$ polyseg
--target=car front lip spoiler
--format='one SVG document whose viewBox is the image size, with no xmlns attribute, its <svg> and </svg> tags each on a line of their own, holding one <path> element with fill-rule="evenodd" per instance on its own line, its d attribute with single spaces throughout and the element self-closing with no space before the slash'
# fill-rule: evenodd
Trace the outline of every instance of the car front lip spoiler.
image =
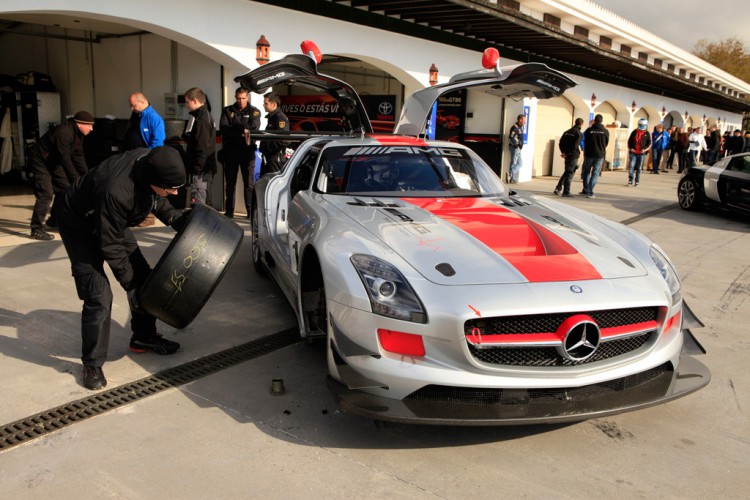
<svg viewBox="0 0 750 500">
<path fill-rule="evenodd" d="M 687 395 L 700 389 L 710 382 L 710 373 L 707 367 L 683 351 L 677 371 L 667 370 L 646 382 L 623 389 L 587 398 L 567 400 L 561 399 L 551 402 L 533 403 L 512 401 L 508 403 L 479 403 L 473 402 L 398 400 L 381 397 L 350 389 L 329 377 L 327 383 L 345 412 L 373 419 L 401 423 L 437 425 L 485 426 L 550 424 L 567 423 L 608 416 L 655 406 Z"/>
</svg>

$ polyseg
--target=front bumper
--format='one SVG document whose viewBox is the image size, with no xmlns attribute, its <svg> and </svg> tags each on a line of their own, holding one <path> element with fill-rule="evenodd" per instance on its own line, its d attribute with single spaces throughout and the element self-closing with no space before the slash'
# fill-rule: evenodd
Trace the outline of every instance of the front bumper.
<svg viewBox="0 0 750 500">
<path fill-rule="evenodd" d="M 709 383 L 710 373 L 706 366 L 687 354 L 684 348 L 677 371 L 668 363 L 643 373 L 604 383 L 567 389 L 539 390 L 467 389 L 433 386 L 401 400 L 391 399 L 349 389 L 329 376 L 328 383 L 343 410 L 349 413 L 374 419 L 402 423 L 438 425 L 470 425 L 479 426 L 547 424 L 573 422 L 636 410 L 664 403 L 695 392 Z M 694 341 L 688 333 L 686 343 Z"/>
</svg>

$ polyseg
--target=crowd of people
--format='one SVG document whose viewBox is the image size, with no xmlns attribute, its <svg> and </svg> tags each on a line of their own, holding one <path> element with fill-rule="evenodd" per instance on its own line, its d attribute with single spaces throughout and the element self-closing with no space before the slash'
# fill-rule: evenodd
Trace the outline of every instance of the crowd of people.
<svg viewBox="0 0 750 500">
<path fill-rule="evenodd" d="M 746 152 L 750 152 L 750 132 L 743 134 L 741 130 L 728 131 L 722 136 L 715 125 L 709 126 L 704 135 L 702 127 L 681 127 L 673 126 L 666 130 L 662 124 L 655 125 L 652 132 L 648 132 L 648 121 L 644 118 L 640 118 L 628 138 L 628 179 L 627 186 L 638 187 L 641 173 L 646 166 L 651 166 L 650 173 L 658 175 L 674 169 L 675 157 L 677 161 L 677 173 L 681 173 L 686 169 L 699 163 L 710 164 L 725 156 Z M 570 197 L 570 184 L 578 167 L 578 161 L 582 149 L 584 154 L 581 178 L 584 187 L 580 194 L 595 198 L 594 189 L 605 158 L 606 148 L 609 142 L 609 132 L 602 122 L 602 115 L 597 114 L 585 131 L 581 133 L 582 119 L 577 118 L 573 127 L 563 133 L 558 143 L 560 154 L 565 160 L 564 170 L 554 191 L 555 195 Z"/>
<path fill-rule="evenodd" d="M 107 357 L 113 296 L 104 268 L 105 261 L 118 282 L 127 293 L 131 317 L 132 334 L 129 345 L 132 351 L 169 355 L 179 350 L 180 344 L 163 337 L 156 329 L 156 318 L 144 310 L 138 302 L 138 291 L 152 271 L 129 228 L 143 224 L 151 215 L 178 231 L 185 225 L 190 205 L 210 204 L 211 183 L 217 170 L 216 129 L 206 94 L 195 86 L 184 93 L 185 103 L 192 118 L 186 126 L 184 155 L 176 148 L 165 144 L 165 122 L 140 91 L 129 97 L 131 115 L 123 143 L 124 152 L 107 158 L 94 168 L 87 166 L 82 141 L 94 129 L 95 119 L 88 111 L 80 111 L 42 136 L 28 151 L 27 169 L 31 176 L 35 199 L 30 228 L 32 240 L 51 240 L 56 238 L 45 229 L 57 228 L 69 258 L 76 290 L 83 303 L 81 326 L 82 341 L 83 385 L 91 391 L 105 387 L 107 383 L 102 367 Z M 222 109 L 220 131 L 224 138 L 222 160 L 226 167 L 226 217 L 234 217 L 234 194 L 238 172 L 242 173 L 246 208 L 249 217 L 254 172 L 256 144 L 250 135 L 260 127 L 260 111 L 248 103 L 248 90 L 239 87 L 235 94 L 235 103 Z M 261 173 L 281 170 L 286 141 L 268 141 L 261 148 L 263 156 Z M 289 131 L 289 122 L 280 109 L 278 95 L 270 93 L 263 97 L 269 125 L 266 130 Z M 190 186 L 190 203 L 186 209 L 176 209 L 167 197 L 177 195 L 182 186 Z"/>
</svg>

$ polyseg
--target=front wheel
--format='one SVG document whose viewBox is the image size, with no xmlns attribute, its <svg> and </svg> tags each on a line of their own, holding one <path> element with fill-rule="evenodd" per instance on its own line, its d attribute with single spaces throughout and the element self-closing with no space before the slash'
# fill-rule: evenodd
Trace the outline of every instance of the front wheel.
<svg viewBox="0 0 750 500">
<path fill-rule="evenodd" d="M 678 201 L 681 208 L 685 210 L 700 210 L 702 207 L 702 194 L 701 189 L 696 180 L 690 177 L 684 177 L 680 182 L 678 188 Z"/>
</svg>

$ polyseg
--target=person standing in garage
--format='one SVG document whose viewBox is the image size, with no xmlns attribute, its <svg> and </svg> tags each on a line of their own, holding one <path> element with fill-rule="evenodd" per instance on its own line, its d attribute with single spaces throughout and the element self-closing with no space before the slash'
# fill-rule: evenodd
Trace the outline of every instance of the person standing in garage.
<svg viewBox="0 0 750 500">
<path fill-rule="evenodd" d="M 43 229 L 44 221 L 54 197 L 60 194 L 73 182 L 88 170 L 83 151 L 83 138 L 93 130 L 94 118 L 88 111 L 79 111 L 74 116 L 45 134 L 40 141 L 29 148 L 27 160 L 28 171 L 33 177 L 33 185 L 35 201 L 30 224 L 31 238 L 38 240 L 51 240 L 55 237 Z M 53 216 L 47 223 L 50 227 L 56 226 Z"/>
<path fill-rule="evenodd" d="M 61 237 L 69 258 L 78 296 L 84 302 L 81 317 L 83 375 L 83 385 L 90 390 L 102 388 L 107 384 L 102 368 L 107 356 L 110 332 L 112 293 L 103 265 L 106 261 L 120 285 L 126 290 L 132 315 L 130 349 L 136 353 L 151 351 L 163 355 L 173 354 L 181 347 L 178 343 L 163 338 L 156 330 L 156 319 L 141 308 L 137 300 L 137 291 L 152 271 L 129 228 L 140 224 L 151 211 L 165 224 L 179 230 L 186 222 L 187 217 L 181 217 L 185 211 L 174 209 L 166 199 L 166 195 L 174 194 L 185 181 L 185 169 L 179 153 L 171 147 L 158 147 L 153 149 L 140 148 L 111 157 L 78 179 L 56 200 L 53 211 L 57 218 Z"/>
<path fill-rule="evenodd" d="M 521 114 L 517 116 L 517 122 L 511 127 L 508 138 L 508 142 L 511 156 L 509 170 L 509 183 L 517 183 L 519 172 L 522 166 L 522 160 L 521 153 L 524 141 L 523 136 L 523 127 L 525 123 L 525 116 Z"/>
<path fill-rule="evenodd" d="M 144 94 L 140 92 L 136 92 L 130 96 L 129 103 L 131 110 L 131 115 L 128 129 L 125 136 L 125 141 L 124 148 L 126 151 L 142 147 L 154 148 L 155 147 L 163 146 L 166 136 L 164 120 L 150 105 L 148 100 Z M 149 214 L 139 226 L 151 226 L 155 224 L 155 218 L 153 214 Z"/>
<path fill-rule="evenodd" d="M 152 148 L 164 145 L 164 141 L 166 137 L 165 126 L 163 118 L 151 107 L 148 100 L 144 94 L 140 92 L 136 92 L 129 97 L 129 104 L 132 112 L 130 119 L 129 127 L 126 133 L 124 149 L 129 150 L 141 147 L 145 147 Z"/>
<path fill-rule="evenodd" d="M 190 189 L 193 204 L 211 204 L 210 193 L 212 177 L 216 173 L 217 169 L 215 153 L 216 131 L 207 103 L 206 94 L 199 88 L 195 87 L 188 90 L 184 95 L 186 105 L 194 119 L 191 129 L 186 132 L 188 138 L 185 164 L 188 173 L 191 177 Z"/>
<path fill-rule="evenodd" d="M 252 189 L 254 178 L 254 171 L 256 144 L 250 137 L 251 132 L 260 129 L 260 111 L 248 103 L 249 91 L 241 87 L 235 91 L 236 103 L 224 108 L 220 120 L 220 129 L 222 141 L 222 154 L 225 171 L 226 192 L 225 197 L 225 216 L 230 218 L 234 217 L 235 199 L 235 190 L 238 172 L 242 174 L 244 198 L 248 216 L 250 216 Z"/>
<path fill-rule="evenodd" d="M 564 165 L 565 171 L 561 176 L 553 194 L 560 195 L 562 190 L 562 197 L 572 197 L 570 190 L 571 182 L 578 167 L 578 162 L 580 155 L 580 147 L 582 134 L 581 130 L 584 120 L 581 118 L 577 118 L 573 127 L 563 133 L 558 144 L 562 156 L 565 160 Z"/>
<path fill-rule="evenodd" d="M 285 152 L 289 144 L 287 141 L 261 141 L 260 150 L 263 155 L 263 161 L 261 169 L 261 175 L 271 172 L 278 172 L 283 168 Z M 274 93 L 269 93 L 264 96 L 264 108 L 268 122 L 265 130 L 280 133 L 289 132 L 290 128 L 288 119 L 282 111 L 280 107 L 281 101 L 278 95 Z"/>
</svg>

